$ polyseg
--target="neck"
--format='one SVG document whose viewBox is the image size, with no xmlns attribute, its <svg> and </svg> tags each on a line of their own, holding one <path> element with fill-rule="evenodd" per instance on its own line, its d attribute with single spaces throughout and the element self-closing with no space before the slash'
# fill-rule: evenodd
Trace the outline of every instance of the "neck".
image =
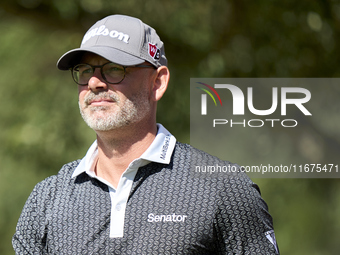
<svg viewBox="0 0 340 255">
<path fill-rule="evenodd" d="M 137 127 L 130 126 L 105 132 L 97 132 L 98 152 L 98 162 L 96 168 L 96 174 L 110 182 L 115 187 L 117 187 L 120 178 L 122 174 L 133 160 L 140 157 L 152 143 L 155 138 L 157 131 L 157 127 L 154 121 L 154 125 L 137 125 Z"/>
</svg>

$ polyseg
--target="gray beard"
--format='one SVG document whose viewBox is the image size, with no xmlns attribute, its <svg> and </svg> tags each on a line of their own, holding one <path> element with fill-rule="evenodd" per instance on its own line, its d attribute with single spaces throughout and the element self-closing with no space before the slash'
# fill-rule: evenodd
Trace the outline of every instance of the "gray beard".
<svg viewBox="0 0 340 255">
<path fill-rule="evenodd" d="M 84 108 L 80 102 L 79 103 L 80 112 L 82 117 L 87 125 L 91 128 L 96 131 L 107 131 L 124 127 L 128 125 L 139 121 L 146 116 L 150 109 L 147 98 L 141 91 L 133 96 L 133 101 L 128 99 L 125 102 L 115 113 L 111 114 L 107 113 L 108 107 L 104 106 L 98 106 L 96 107 L 92 106 Z M 114 95 L 105 95 L 105 97 L 109 97 L 113 99 L 118 106 L 119 104 L 119 100 L 118 96 Z M 87 103 L 97 95 L 90 94 L 84 101 L 83 105 L 87 105 Z M 102 112 L 101 116 L 97 116 L 93 115 L 98 111 Z"/>
</svg>

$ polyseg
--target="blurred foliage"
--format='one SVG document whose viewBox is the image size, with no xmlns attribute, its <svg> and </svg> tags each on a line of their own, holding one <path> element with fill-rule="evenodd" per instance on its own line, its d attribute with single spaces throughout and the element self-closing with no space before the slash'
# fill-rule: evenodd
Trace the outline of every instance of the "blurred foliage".
<svg viewBox="0 0 340 255">
<path fill-rule="evenodd" d="M 118 13 L 138 17 L 155 28 L 164 42 L 171 73 L 170 87 L 159 105 L 158 122 L 163 123 L 181 142 L 189 142 L 189 77 L 340 77 L 339 57 L 340 5 L 336 0 L 312 1 L 286 1 L 202 0 L 143 1 L 131 0 L 118 1 L 106 0 L 2 0 L 0 4 L 0 119 L 0 163 L 0 254 L 12 254 L 11 241 L 17 220 L 26 199 L 37 182 L 58 171 L 63 164 L 83 156 L 96 136 L 83 122 L 78 112 L 77 89 L 68 72 L 58 71 L 55 65 L 58 58 L 68 50 L 79 46 L 83 34 L 97 20 L 107 15 Z M 263 195 L 273 216 L 277 237 L 282 254 L 299 255 L 338 254 L 340 246 L 337 240 L 340 234 L 340 184 L 338 179 L 257 179 Z M 338 150 L 340 141 L 332 141 L 329 136 L 324 142 L 330 143 Z M 320 130 L 315 123 L 306 123 L 311 129 Z M 237 148 L 242 153 L 245 141 Z M 328 111 L 321 105 L 319 111 Z M 257 155 L 246 155 L 248 159 Z M 339 120 L 335 126 L 339 130 Z"/>
</svg>

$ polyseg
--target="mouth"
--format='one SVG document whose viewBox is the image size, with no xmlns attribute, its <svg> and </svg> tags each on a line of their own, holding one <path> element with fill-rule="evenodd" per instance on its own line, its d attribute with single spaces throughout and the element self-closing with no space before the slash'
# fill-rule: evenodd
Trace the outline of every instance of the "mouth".
<svg viewBox="0 0 340 255">
<path fill-rule="evenodd" d="M 93 106 L 102 106 L 114 103 L 115 101 L 108 99 L 93 99 L 95 100 L 91 100 L 87 103 L 90 107 L 90 105 Z"/>
<path fill-rule="evenodd" d="M 116 95 L 106 93 L 104 94 L 105 93 L 98 95 L 93 94 L 89 94 L 85 99 L 84 101 L 85 105 L 90 106 L 107 106 L 113 103 L 117 102 L 118 99 Z"/>
</svg>

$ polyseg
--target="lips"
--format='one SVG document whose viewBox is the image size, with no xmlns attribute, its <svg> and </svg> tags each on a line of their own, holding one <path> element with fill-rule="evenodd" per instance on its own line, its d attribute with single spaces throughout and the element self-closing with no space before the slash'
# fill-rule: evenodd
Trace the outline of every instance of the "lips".
<svg viewBox="0 0 340 255">
<path fill-rule="evenodd" d="M 113 103 L 118 101 L 117 95 L 105 93 L 97 94 L 91 94 L 93 93 L 89 94 L 85 97 L 84 101 L 86 105 L 103 105 Z"/>
<path fill-rule="evenodd" d="M 87 104 L 92 105 L 100 105 L 109 103 L 113 103 L 114 102 L 113 100 L 103 99 L 94 99 L 96 100 L 92 100 Z"/>
</svg>

